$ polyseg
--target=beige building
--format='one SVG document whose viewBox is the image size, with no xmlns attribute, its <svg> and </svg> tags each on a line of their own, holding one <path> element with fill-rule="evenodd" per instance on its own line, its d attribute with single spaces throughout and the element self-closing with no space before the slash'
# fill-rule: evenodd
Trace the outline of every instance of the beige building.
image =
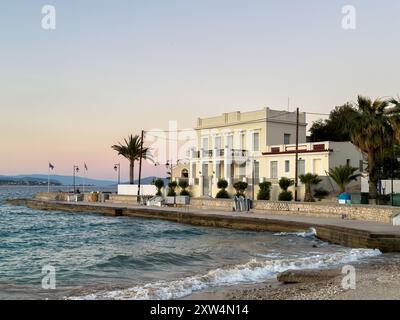
<svg viewBox="0 0 400 320">
<path fill-rule="evenodd" d="M 268 145 L 281 144 L 290 144 L 295 142 L 296 132 L 296 113 L 292 112 L 273 110 L 266 108 L 251 112 L 238 112 L 226 113 L 219 116 L 207 118 L 199 118 L 195 129 L 197 134 L 197 148 L 190 151 L 189 180 L 193 196 L 215 196 L 218 191 L 217 185 L 218 179 L 225 178 L 229 184 L 228 191 L 233 192 L 233 184 L 237 181 L 246 181 L 251 185 L 258 185 L 260 178 L 267 178 L 267 170 L 264 153 L 269 151 Z M 306 143 L 306 121 L 304 113 L 300 113 L 299 122 L 299 142 Z"/>
<path fill-rule="evenodd" d="M 229 185 L 228 192 L 234 193 L 233 184 L 237 181 L 246 181 L 249 185 L 248 192 L 249 198 L 256 197 L 259 181 L 270 181 L 273 185 L 271 195 L 271 200 L 276 200 L 280 191 L 278 184 L 280 177 L 295 178 L 295 164 L 296 112 L 281 111 L 264 108 L 265 109 L 249 112 L 237 112 L 227 113 L 214 117 L 198 119 L 196 129 L 196 143 L 197 147 L 190 150 L 188 163 L 176 167 L 172 174 L 175 179 L 188 179 L 193 197 L 214 197 L 219 190 L 216 185 L 219 179 L 226 179 Z M 300 113 L 299 120 L 299 156 L 298 169 L 299 175 L 303 173 L 314 173 L 321 177 L 323 181 L 318 186 L 330 191 L 337 191 L 337 186 L 327 176 L 328 169 L 341 165 L 348 164 L 355 167 L 359 167 L 363 157 L 357 148 L 349 142 L 328 142 L 306 143 L 306 129 L 307 125 L 305 113 Z M 304 195 L 304 187 L 299 183 L 298 195 L 301 200 Z M 360 182 L 352 184 L 352 188 L 360 189 Z"/>
</svg>

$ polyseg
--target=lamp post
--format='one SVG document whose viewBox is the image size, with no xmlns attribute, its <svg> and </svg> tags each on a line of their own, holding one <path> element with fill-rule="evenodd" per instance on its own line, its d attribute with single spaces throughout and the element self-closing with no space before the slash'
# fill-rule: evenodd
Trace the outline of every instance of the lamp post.
<svg viewBox="0 0 400 320">
<path fill-rule="evenodd" d="M 114 170 L 118 172 L 118 186 L 120 183 L 120 163 L 114 165 Z"/>
<path fill-rule="evenodd" d="M 76 192 L 76 182 L 75 173 L 78 173 L 79 171 L 79 167 L 76 165 L 74 165 L 73 168 L 73 181 L 74 195 Z"/>
</svg>

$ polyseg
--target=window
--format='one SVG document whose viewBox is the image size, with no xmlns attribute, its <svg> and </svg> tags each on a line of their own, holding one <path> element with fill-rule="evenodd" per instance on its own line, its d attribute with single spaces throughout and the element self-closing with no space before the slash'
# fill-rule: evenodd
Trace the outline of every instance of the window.
<svg viewBox="0 0 400 320">
<path fill-rule="evenodd" d="M 221 177 L 221 163 L 217 163 L 216 168 L 215 176 L 218 181 Z"/>
<path fill-rule="evenodd" d="M 242 150 L 245 150 L 246 148 L 246 137 L 245 133 L 242 133 L 241 136 L 241 141 L 240 145 Z"/>
<path fill-rule="evenodd" d="M 239 178 L 241 179 L 245 177 L 246 177 L 246 162 L 245 162 L 239 165 Z"/>
<path fill-rule="evenodd" d="M 306 174 L 305 173 L 305 160 L 298 160 L 298 175 Z"/>
<path fill-rule="evenodd" d="M 204 150 L 208 150 L 209 148 L 209 142 L 208 137 L 204 137 L 202 140 L 202 147 Z"/>
<path fill-rule="evenodd" d="M 351 165 L 351 160 L 350 159 L 346 159 L 346 165 L 349 166 Z"/>
<path fill-rule="evenodd" d="M 215 138 L 215 148 L 217 149 L 221 149 L 221 138 L 222 137 L 218 136 L 216 137 Z"/>
<path fill-rule="evenodd" d="M 285 160 L 285 173 L 289 173 L 290 171 L 290 160 Z"/>
<path fill-rule="evenodd" d="M 318 175 L 322 175 L 323 174 L 322 169 L 322 160 L 320 159 L 313 159 L 313 173 Z"/>
<path fill-rule="evenodd" d="M 192 178 L 196 178 L 197 175 L 196 170 L 196 163 L 192 163 Z"/>
<path fill-rule="evenodd" d="M 254 180 L 253 184 L 258 184 L 259 182 L 259 163 L 258 161 L 254 161 Z"/>
<path fill-rule="evenodd" d="M 271 161 L 270 164 L 270 178 L 273 179 L 277 179 L 278 177 L 278 162 L 276 161 Z"/>
<path fill-rule="evenodd" d="M 227 142 L 226 144 L 229 149 L 233 149 L 233 135 L 229 135 L 228 137 L 227 135 Z"/>
<path fill-rule="evenodd" d="M 253 134 L 253 151 L 259 151 L 259 135 L 261 135 L 257 132 L 256 132 L 254 133 Z"/>
<path fill-rule="evenodd" d="M 291 136 L 291 134 L 286 134 L 285 132 L 284 137 L 284 144 L 290 144 Z"/>
</svg>

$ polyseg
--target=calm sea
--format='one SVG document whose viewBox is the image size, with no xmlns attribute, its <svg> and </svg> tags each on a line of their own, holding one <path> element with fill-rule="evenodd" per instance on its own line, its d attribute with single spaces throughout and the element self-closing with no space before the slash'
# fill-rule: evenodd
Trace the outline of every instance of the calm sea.
<svg viewBox="0 0 400 320">
<path fill-rule="evenodd" d="M 286 234 L 258 233 L 224 229 L 197 227 L 162 221 L 123 217 L 106 217 L 96 214 L 33 210 L 28 208 L 8 205 L 1 201 L 10 198 L 25 198 L 47 189 L 40 187 L 0 187 L 0 299 L 176 299 L 210 287 L 227 286 L 240 283 L 258 283 L 274 277 L 280 271 L 296 268 L 320 268 L 347 263 L 378 255 L 379 251 L 363 249 L 351 249 L 328 244 L 317 240 L 312 233 Z M 54 267 L 55 275 L 47 284 L 55 282 L 56 290 L 42 288 L 43 268 Z"/>
</svg>

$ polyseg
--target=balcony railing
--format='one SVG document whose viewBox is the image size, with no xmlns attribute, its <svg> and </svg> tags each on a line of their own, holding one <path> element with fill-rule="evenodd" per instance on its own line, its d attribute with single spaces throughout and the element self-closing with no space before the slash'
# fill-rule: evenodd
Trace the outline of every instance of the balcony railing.
<svg viewBox="0 0 400 320">
<path fill-rule="evenodd" d="M 192 156 L 194 159 L 205 158 L 220 157 L 224 157 L 226 154 L 225 149 L 217 149 L 213 150 L 209 150 L 193 151 Z M 247 150 L 235 149 L 230 149 L 230 153 L 231 157 L 246 157 L 248 156 L 248 152 Z"/>
</svg>

